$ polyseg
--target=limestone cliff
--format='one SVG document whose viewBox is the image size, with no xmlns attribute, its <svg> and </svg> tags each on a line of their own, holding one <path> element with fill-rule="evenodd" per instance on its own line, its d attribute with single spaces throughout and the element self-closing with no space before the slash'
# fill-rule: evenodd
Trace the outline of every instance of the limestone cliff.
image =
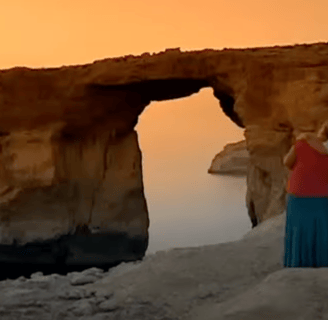
<svg viewBox="0 0 328 320">
<path fill-rule="evenodd" d="M 148 238 L 148 214 L 143 190 L 141 156 L 134 128 L 138 121 L 138 117 L 150 102 L 185 97 L 197 92 L 204 87 L 211 87 L 225 114 L 239 126 L 244 128 L 249 158 L 246 201 L 253 226 L 283 211 L 285 204 L 285 185 L 288 172 L 281 161 L 293 142 L 293 129 L 316 128 L 328 117 L 328 43 L 319 44 L 220 51 L 210 50 L 185 52 L 175 49 L 152 55 L 130 56 L 99 61 L 86 65 L 47 69 L 14 68 L 0 71 L 0 138 L 1 152 L 0 261 L 35 261 L 51 264 L 58 260 L 64 265 L 104 263 L 140 258 L 146 250 Z"/>
<path fill-rule="evenodd" d="M 221 152 L 216 155 L 212 161 L 210 168 L 208 169 L 208 173 L 223 174 L 241 176 L 247 175 L 247 169 L 249 162 L 249 154 L 246 145 L 246 141 L 244 140 L 236 143 L 227 144 Z"/>
</svg>

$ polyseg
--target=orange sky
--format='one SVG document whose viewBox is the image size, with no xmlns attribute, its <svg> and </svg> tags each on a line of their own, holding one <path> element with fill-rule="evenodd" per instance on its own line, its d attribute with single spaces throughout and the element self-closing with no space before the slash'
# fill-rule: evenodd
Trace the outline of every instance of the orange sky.
<svg viewBox="0 0 328 320">
<path fill-rule="evenodd" d="M 43 67 L 90 63 L 95 60 L 132 54 L 137 55 L 147 52 L 159 52 L 169 48 L 180 47 L 182 51 L 204 49 L 239 48 L 328 41 L 327 0 L 128 0 L 0 0 L 0 29 L 1 35 L 0 70 L 16 66 Z M 222 120 L 223 115 L 218 102 L 213 96 L 211 90 L 207 89 L 195 100 L 194 96 L 174 105 L 185 113 L 180 112 L 179 121 L 174 129 L 171 109 L 167 108 L 173 101 L 153 103 L 152 112 L 145 110 L 143 125 L 139 126 L 143 148 L 154 152 L 151 157 L 156 157 L 154 142 L 160 141 L 173 150 L 172 144 L 175 140 L 177 149 L 185 142 L 178 142 L 175 138 L 180 131 L 181 137 L 187 133 L 190 141 L 194 141 L 203 134 L 205 140 L 211 137 L 213 146 L 206 156 L 210 160 L 221 149 L 225 142 L 240 140 L 243 132 L 228 119 L 230 126 Z M 166 139 L 161 137 L 168 126 L 172 135 Z M 156 131 L 159 122 L 153 121 L 155 116 L 160 117 L 163 127 Z M 188 126 L 195 129 L 187 130 Z M 194 112 L 192 105 L 196 106 Z"/>
<path fill-rule="evenodd" d="M 328 41 L 327 0 L 175 0 L 156 1 L 151 0 L 0 0 L 0 28 L 1 36 L 0 69 L 16 66 L 44 67 L 87 63 L 103 58 L 133 54 L 137 55 L 146 52 L 159 52 L 167 48 L 180 47 L 182 51 L 208 48 L 220 49 L 226 47 L 251 47 Z"/>
</svg>

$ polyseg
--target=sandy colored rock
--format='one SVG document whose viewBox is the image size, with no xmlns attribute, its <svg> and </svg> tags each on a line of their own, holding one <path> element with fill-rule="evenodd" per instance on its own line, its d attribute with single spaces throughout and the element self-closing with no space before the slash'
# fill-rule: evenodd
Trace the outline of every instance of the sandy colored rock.
<svg viewBox="0 0 328 320">
<path fill-rule="evenodd" d="M 246 175 L 249 162 L 249 154 L 246 145 L 246 141 L 244 140 L 235 143 L 227 144 L 221 152 L 216 155 L 212 161 L 210 168 L 208 169 L 208 173 L 222 174 L 242 176 Z"/>
<path fill-rule="evenodd" d="M 97 266 L 142 258 L 147 248 L 149 221 L 142 180 L 141 154 L 135 129 L 140 114 L 150 102 L 186 97 L 205 87 L 211 87 L 225 114 L 239 126 L 244 128 L 249 160 L 246 202 L 253 226 L 282 213 L 285 206 L 285 188 L 288 172 L 281 161 L 293 142 L 293 130 L 304 128 L 317 129 L 328 116 L 328 43 L 295 46 L 182 52 L 177 48 L 157 54 L 107 59 L 86 65 L 47 69 L 14 68 L 0 71 L 0 252 L 0 262 L 25 263 L 66 266 L 86 265 L 93 266 L 96 260 Z"/>
</svg>

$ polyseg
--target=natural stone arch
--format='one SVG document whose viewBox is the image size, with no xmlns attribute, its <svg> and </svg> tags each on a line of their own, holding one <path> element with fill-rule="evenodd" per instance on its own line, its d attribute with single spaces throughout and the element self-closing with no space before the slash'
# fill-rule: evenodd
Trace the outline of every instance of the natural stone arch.
<svg viewBox="0 0 328 320">
<path fill-rule="evenodd" d="M 147 247 L 148 235 L 148 214 L 142 186 L 141 155 L 134 129 L 140 113 L 153 100 L 162 100 L 188 96 L 204 87 L 212 87 L 225 113 L 238 125 L 244 127 L 250 159 L 247 181 L 248 186 L 246 200 L 253 226 L 283 211 L 285 203 L 285 185 L 288 173 L 281 161 L 292 142 L 292 131 L 299 126 L 297 120 L 299 112 L 309 115 L 309 106 L 317 106 L 319 111 L 314 117 L 318 122 L 327 119 L 328 47 L 325 43 L 291 47 L 189 52 L 183 53 L 175 49 L 151 56 L 127 57 L 98 61 L 90 65 L 36 70 L 23 67 L 0 71 L 0 203 L 0 262 L 12 256 L 16 262 L 47 264 L 50 268 L 58 261 L 60 268 L 93 265 L 112 265 L 122 261 L 141 259 Z M 113 252 L 109 253 L 106 247 L 114 243 Z M 99 241 L 107 244 L 104 249 L 100 248 Z M 302 122 L 310 121 L 306 115 Z"/>
<path fill-rule="evenodd" d="M 7 203 L 2 205 L 2 227 L 0 251 L 9 251 L 19 261 L 28 264 L 24 271 L 30 273 L 40 270 L 44 272 L 66 272 L 72 270 L 80 270 L 91 266 L 110 267 L 124 260 L 128 261 L 142 258 L 147 248 L 149 219 L 143 188 L 141 161 L 141 154 L 134 126 L 141 111 L 152 101 L 159 101 L 185 97 L 197 92 L 202 88 L 210 86 L 207 81 L 173 79 L 116 86 L 91 85 L 87 90 L 90 100 L 112 103 L 124 101 L 131 110 L 122 112 L 125 119 L 130 117 L 129 131 L 107 130 L 106 123 L 97 122 L 97 127 L 80 124 L 63 125 L 58 123 L 48 128 L 43 128 L 9 132 L 3 134 L 2 144 L 7 146 L 7 156 L 2 158 L 4 171 L 2 175 L 12 182 L 17 176 L 24 188 L 14 185 L 5 188 L 2 197 L 7 197 Z M 231 103 L 234 99 L 222 91 L 217 93 L 223 97 L 224 112 L 234 116 Z M 29 164 L 34 166 L 35 171 L 31 177 L 19 177 L 19 172 L 32 173 L 25 160 L 33 158 L 33 153 L 40 156 Z M 122 119 L 121 109 L 108 119 L 111 125 L 117 119 L 116 125 Z M 5 264 L 9 276 L 15 261 Z M 106 252 L 98 249 L 100 238 L 103 247 L 112 248 Z M 16 172 L 10 158 L 15 158 L 14 164 L 20 169 Z M 129 172 L 133 177 L 129 184 L 127 176 Z M 41 144 L 43 159 L 37 149 Z M 122 247 L 122 252 L 115 250 L 115 246 Z M 135 110 L 134 120 L 129 112 Z M 97 255 L 104 261 L 98 263 Z M 40 251 L 48 251 L 47 255 Z M 35 259 L 40 261 L 34 264 Z"/>
</svg>

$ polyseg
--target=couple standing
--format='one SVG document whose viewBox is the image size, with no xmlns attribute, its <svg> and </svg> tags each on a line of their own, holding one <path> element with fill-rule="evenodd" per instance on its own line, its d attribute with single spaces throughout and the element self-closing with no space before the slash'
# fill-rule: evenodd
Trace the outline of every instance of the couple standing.
<svg viewBox="0 0 328 320">
<path fill-rule="evenodd" d="M 287 198 L 286 225 L 284 243 L 284 250 L 283 267 L 328 267 L 328 150 L 327 146 L 328 138 L 328 121 L 321 126 L 318 132 L 296 132 L 296 141 L 284 159 L 284 165 L 291 169 L 287 189 Z"/>
</svg>

